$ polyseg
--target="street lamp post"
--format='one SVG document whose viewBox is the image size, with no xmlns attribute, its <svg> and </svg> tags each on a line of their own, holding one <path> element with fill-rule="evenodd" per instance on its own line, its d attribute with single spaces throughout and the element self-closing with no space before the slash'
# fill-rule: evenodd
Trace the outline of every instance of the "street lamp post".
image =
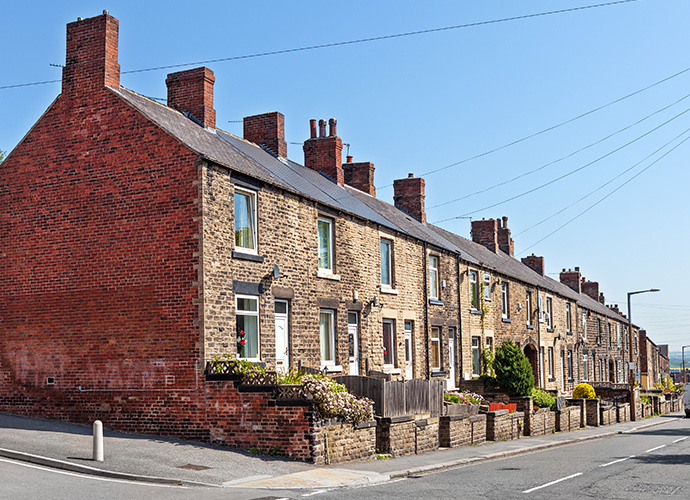
<svg viewBox="0 0 690 500">
<path fill-rule="evenodd" d="M 630 404 L 631 408 L 630 410 L 631 420 L 636 420 L 636 406 L 635 379 L 635 367 L 633 349 L 633 337 L 631 307 L 631 296 L 637 294 L 653 292 L 659 292 L 661 289 L 652 289 L 630 292 L 627 293 L 628 330 L 629 340 L 629 372 L 630 394 Z"/>
</svg>

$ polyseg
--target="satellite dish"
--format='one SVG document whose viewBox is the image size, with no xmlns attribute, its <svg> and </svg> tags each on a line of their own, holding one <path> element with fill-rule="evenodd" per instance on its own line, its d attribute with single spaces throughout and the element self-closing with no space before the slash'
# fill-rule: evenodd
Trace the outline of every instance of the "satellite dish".
<svg viewBox="0 0 690 500">
<path fill-rule="evenodd" d="M 277 264 L 273 264 L 273 277 L 274 279 L 278 279 L 280 276 L 280 270 Z"/>
</svg>

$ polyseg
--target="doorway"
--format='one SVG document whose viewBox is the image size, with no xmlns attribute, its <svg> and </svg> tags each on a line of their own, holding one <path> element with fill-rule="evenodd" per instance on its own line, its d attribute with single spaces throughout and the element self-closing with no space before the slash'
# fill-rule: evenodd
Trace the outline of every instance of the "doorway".
<svg viewBox="0 0 690 500">
<path fill-rule="evenodd" d="M 359 318 L 357 313 L 349 312 L 348 315 L 348 339 L 349 361 L 349 375 L 359 375 Z"/>
<path fill-rule="evenodd" d="M 275 327 L 276 367 L 276 372 L 288 373 L 290 365 L 289 358 L 289 336 L 288 313 L 288 302 L 284 300 L 275 300 Z"/>
<path fill-rule="evenodd" d="M 532 368 L 533 375 L 535 384 L 536 385 L 540 379 L 539 361 L 539 357 L 537 349 L 533 345 L 529 344 L 524 347 L 524 352 Z"/>
</svg>

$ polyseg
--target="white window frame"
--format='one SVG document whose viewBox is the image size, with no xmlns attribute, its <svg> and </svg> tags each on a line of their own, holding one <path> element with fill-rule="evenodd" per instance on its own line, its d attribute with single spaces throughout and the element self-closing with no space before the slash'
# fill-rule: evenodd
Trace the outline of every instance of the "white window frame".
<svg viewBox="0 0 690 500">
<path fill-rule="evenodd" d="M 588 381 L 589 379 L 589 363 L 588 354 L 583 354 L 583 381 Z"/>
<path fill-rule="evenodd" d="M 479 295 L 478 271 L 470 270 L 469 273 L 469 281 L 470 301 L 470 305 L 473 310 L 479 310 Z"/>
<path fill-rule="evenodd" d="M 502 319 L 509 319 L 509 296 L 508 283 L 502 280 L 501 285 L 501 301 Z"/>
<path fill-rule="evenodd" d="M 617 342 L 617 346 L 620 350 L 621 346 L 621 334 L 620 323 L 616 323 L 616 332 Z"/>
<path fill-rule="evenodd" d="M 258 254 L 257 221 L 257 193 L 254 191 L 240 187 L 235 186 L 234 191 L 233 203 L 234 217 L 234 232 L 235 236 L 234 240 L 236 249 L 244 253 Z M 250 201 L 251 232 L 253 248 L 250 248 L 238 245 L 236 233 L 237 233 L 237 222 L 238 222 L 236 209 L 237 203 L 236 199 L 237 195 L 247 196 Z"/>
<path fill-rule="evenodd" d="M 587 341 L 587 312 L 584 310 L 582 310 L 582 318 L 583 336 L 583 340 Z"/>
<path fill-rule="evenodd" d="M 572 313 L 571 304 L 570 302 L 566 302 L 566 332 L 571 334 L 572 330 Z"/>
<path fill-rule="evenodd" d="M 567 371 L 569 381 L 574 380 L 573 365 L 573 351 L 568 349 L 567 354 L 567 367 L 568 373 Z"/>
<path fill-rule="evenodd" d="M 482 287 L 483 299 L 486 301 L 491 301 L 491 276 L 489 272 L 484 272 L 483 275 Z"/>
<path fill-rule="evenodd" d="M 439 257 L 434 255 L 429 255 L 428 259 L 429 285 L 429 298 L 434 300 L 438 300 L 440 295 L 439 290 Z"/>
<path fill-rule="evenodd" d="M 319 309 L 319 329 L 320 331 L 321 317 L 323 315 L 327 315 L 330 319 L 330 328 L 327 333 L 330 341 L 330 357 L 333 359 L 323 359 L 321 344 L 321 331 L 319 332 L 320 352 L 320 365 L 322 369 L 325 367 L 336 367 L 335 325 L 335 311 L 330 309 Z"/>
<path fill-rule="evenodd" d="M 546 318 L 547 328 L 552 329 L 553 329 L 553 302 L 551 297 L 546 297 Z"/>
<path fill-rule="evenodd" d="M 481 354 L 480 350 L 481 344 L 481 337 L 473 336 L 471 339 L 472 366 L 472 377 L 479 377 L 481 373 Z M 475 355 L 477 360 L 476 365 L 477 374 L 475 373 Z M 476 345 L 474 344 L 476 339 Z"/>
<path fill-rule="evenodd" d="M 381 283 L 382 287 L 393 288 L 394 281 L 393 270 L 393 242 L 389 239 L 385 238 L 381 238 L 380 242 L 381 262 Z M 384 280 L 384 264 L 387 269 L 388 279 L 386 283 Z M 383 250 L 384 246 L 387 246 L 387 258 L 384 263 L 384 252 Z"/>
<path fill-rule="evenodd" d="M 429 347 L 430 351 L 429 360 L 430 366 L 432 371 L 440 371 L 442 362 L 441 347 L 441 327 L 436 326 L 432 326 L 430 335 L 429 339 L 430 345 Z M 435 351 L 438 362 L 438 366 L 433 366 L 431 352 Z"/>
<path fill-rule="evenodd" d="M 532 310 L 532 293 L 529 289 L 526 292 L 526 306 L 527 322 L 527 326 L 533 326 Z"/>
<path fill-rule="evenodd" d="M 260 305 L 259 296 L 237 294 L 235 297 L 235 317 L 237 322 L 237 316 L 247 316 L 256 317 L 257 327 L 256 337 L 257 347 L 257 357 L 240 357 L 238 352 L 237 358 L 250 361 L 259 361 L 261 358 L 261 349 L 260 320 Z M 239 310 L 239 300 L 251 300 L 256 302 L 256 311 Z"/>
<path fill-rule="evenodd" d="M 549 379 L 551 379 L 555 378 L 554 355 L 554 351 L 553 347 L 548 347 L 547 353 L 548 357 L 548 361 Z"/>
<path fill-rule="evenodd" d="M 334 271 L 333 234 L 333 220 L 322 217 L 318 217 L 317 222 L 318 253 L 318 269 L 321 271 L 332 274 Z M 321 267 L 321 255 L 322 251 L 321 242 L 320 223 L 324 223 L 328 225 L 328 253 L 329 267 Z"/>
<path fill-rule="evenodd" d="M 544 321 L 543 299 L 543 297 L 541 294 L 537 293 L 538 301 L 538 319 L 539 323 L 543 323 Z"/>
</svg>

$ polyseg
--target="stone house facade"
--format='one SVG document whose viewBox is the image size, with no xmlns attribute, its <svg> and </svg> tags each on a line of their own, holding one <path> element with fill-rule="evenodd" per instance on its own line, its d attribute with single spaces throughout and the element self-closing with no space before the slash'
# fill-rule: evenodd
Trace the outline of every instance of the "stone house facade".
<svg viewBox="0 0 690 500">
<path fill-rule="evenodd" d="M 471 241 L 425 222 L 425 181 L 410 174 L 394 182 L 394 206 L 375 197 L 373 163 L 342 161 L 342 145 L 335 120 L 310 121 L 303 166 L 288 159 L 283 114 L 272 112 L 245 118 L 243 139 L 216 128 L 213 100 L 214 72 L 204 67 L 167 75 L 168 101 L 166 106 L 119 86 L 118 21 L 107 13 L 67 25 L 67 57 L 61 93 L 0 167 L 0 201 L 7 210 L 2 213 L 0 284 L 0 409 L 85 421 L 108 411 L 110 426 L 204 439 L 208 434 L 209 392 L 202 381 L 206 362 L 221 354 L 267 364 L 270 369 L 287 370 L 305 366 L 340 375 L 382 372 L 394 378 L 442 378 L 450 390 L 482 373 L 482 353 L 511 338 L 526 352 L 534 370 L 536 386 L 566 394 L 582 379 L 627 381 L 627 322 L 576 272 L 563 272 L 558 282 L 545 275 L 543 257 L 515 258 L 507 218 L 473 221 Z"/>
</svg>

